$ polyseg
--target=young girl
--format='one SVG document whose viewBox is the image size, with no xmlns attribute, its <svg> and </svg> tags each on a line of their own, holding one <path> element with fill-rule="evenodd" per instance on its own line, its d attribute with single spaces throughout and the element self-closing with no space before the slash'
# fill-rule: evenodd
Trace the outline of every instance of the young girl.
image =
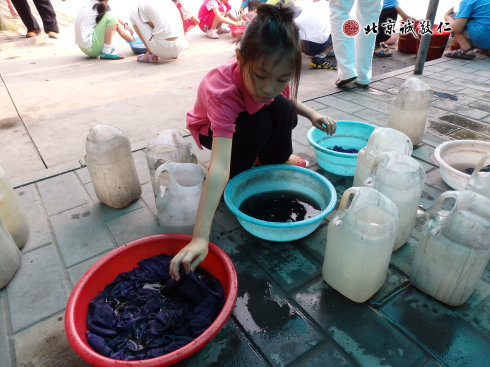
<svg viewBox="0 0 490 367">
<path fill-rule="evenodd" d="M 220 34 L 229 32 L 229 30 L 222 28 L 222 24 L 225 23 L 234 26 L 241 26 L 243 23 L 236 18 L 230 11 L 231 7 L 227 0 L 204 0 L 204 1 L 200 8 L 198 13 L 199 25 L 202 31 L 205 32 L 207 37 L 213 39 L 218 39 Z"/>
<path fill-rule="evenodd" d="M 236 59 L 212 70 L 201 81 L 195 106 L 187 115 L 187 126 L 199 147 L 204 146 L 211 149 L 211 158 L 207 175 L 201 195 L 192 241 L 175 256 L 171 263 L 170 272 L 173 278 L 179 280 L 179 269 L 182 264 L 187 273 L 197 267 L 207 255 L 210 230 L 214 214 L 229 178 L 252 167 L 257 157 L 264 164 L 278 164 L 282 163 L 305 166 L 304 160 L 292 154 L 292 130 L 296 125 L 299 114 L 309 119 L 314 126 L 329 134 L 335 133 L 337 123 L 331 117 L 324 116 L 300 102 L 296 98 L 302 63 L 298 29 L 293 20 L 294 10 L 289 7 L 277 7 L 265 4 L 258 7 L 256 16 L 248 25 L 236 51 Z M 288 84 L 292 81 L 292 96 L 289 100 L 290 89 Z"/>
<path fill-rule="evenodd" d="M 122 38 L 128 42 L 134 41 L 133 36 L 133 30 L 125 23 L 110 12 L 110 8 L 108 4 L 108 0 L 87 0 L 80 9 L 75 20 L 75 41 L 80 48 L 87 56 L 94 57 L 100 56 L 101 59 L 121 59 L 125 57 L 120 55 L 112 48 L 112 38 L 116 31 Z"/>
<path fill-rule="evenodd" d="M 194 26 L 199 24 L 199 19 L 196 17 L 190 14 L 188 10 L 183 6 L 181 1 L 179 0 L 171 0 L 174 2 L 178 9 L 181 16 L 182 22 L 183 20 L 184 33 L 186 33 L 190 31 Z"/>
</svg>

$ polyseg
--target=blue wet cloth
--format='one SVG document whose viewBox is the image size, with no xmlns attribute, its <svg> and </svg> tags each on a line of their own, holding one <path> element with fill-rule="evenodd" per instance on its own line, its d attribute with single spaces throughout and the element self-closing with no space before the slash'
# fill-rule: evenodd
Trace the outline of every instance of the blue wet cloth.
<svg viewBox="0 0 490 367">
<path fill-rule="evenodd" d="M 465 173 L 469 174 L 467 175 L 472 175 L 474 171 L 474 168 L 469 167 L 471 168 L 465 168 Z M 487 167 L 482 167 L 479 172 L 490 172 L 490 165 L 485 166 Z"/>
<path fill-rule="evenodd" d="M 137 360 L 153 358 L 173 351 L 187 344 L 201 334 L 216 318 L 223 306 L 225 298 L 221 283 L 215 278 L 200 279 L 193 271 L 187 275 L 181 270 L 181 280 L 177 282 L 169 276 L 169 265 L 172 257 L 164 254 L 141 260 L 133 270 L 118 275 L 115 280 L 106 286 L 89 304 L 87 319 L 87 341 L 95 351 L 107 357 L 122 360 Z"/>
<path fill-rule="evenodd" d="M 358 153 L 358 150 L 353 148 L 351 149 L 344 149 L 343 147 L 335 145 L 333 148 L 328 148 L 331 150 L 344 153 Z"/>
</svg>

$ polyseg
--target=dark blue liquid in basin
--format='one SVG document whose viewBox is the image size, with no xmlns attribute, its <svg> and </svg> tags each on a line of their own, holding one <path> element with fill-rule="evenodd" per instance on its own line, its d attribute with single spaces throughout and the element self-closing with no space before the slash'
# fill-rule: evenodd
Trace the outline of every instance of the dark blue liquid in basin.
<svg viewBox="0 0 490 367">
<path fill-rule="evenodd" d="M 249 197 L 240 205 L 239 210 L 249 216 L 261 220 L 273 222 L 295 222 L 307 219 L 318 215 L 321 211 L 320 206 L 309 197 L 301 193 L 294 191 L 289 191 L 281 190 L 256 194 Z"/>
</svg>

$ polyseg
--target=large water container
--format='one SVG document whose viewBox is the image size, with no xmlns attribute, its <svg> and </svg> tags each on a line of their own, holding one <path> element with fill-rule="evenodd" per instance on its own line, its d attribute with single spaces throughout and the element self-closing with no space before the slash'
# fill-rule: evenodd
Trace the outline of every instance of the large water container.
<svg viewBox="0 0 490 367">
<path fill-rule="evenodd" d="M 356 164 L 353 186 L 362 186 L 369 175 L 377 155 L 383 152 L 396 151 L 396 152 L 410 156 L 412 154 L 413 146 L 409 137 L 403 133 L 397 130 L 391 128 L 377 127 L 372 133 L 369 138 L 366 146 L 359 151 Z"/>
<path fill-rule="evenodd" d="M 135 200 L 138 199 L 142 192 L 141 186 L 138 178 L 131 150 L 129 139 L 117 128 L 111 125 L 107 125 L 100 124 L 92 127 L 90 130 L 86 140 L 86 150 L 85 161 L 97 196 L 100 201 L 108 206 L 115 208 L 123 208 Z"/>
<path fill-rule="evenodd" d="M 155 182 L 155 172 L 158 167 L 168 161 L 179 163 L 197 163 L 197 158 L 190 150 L 190 144 L 185 141 L 182 134 L 182 131 L 174 129 L 169 129 L 162 132 L 155 138 L 149 141 L 145 150 L 145 154 L 153 188 L 155 197 L 156 197 L 161 184 L 166 185 L 167 183 L 161 178 L 159 182 Z"/>
<path fill-rule="evenodd" d="M 376 159 L 371 172 L 364 185 L 376 189 L 383 194 L 392 200 L 398 208 L 400 218 L 399 227 L 395 241 L 393 251 L 397 250 L 407 242 L 415 224 L 419 202 L 421 198 L 422 193 L 425 182 L 425 172 L 423 167 L 418 161 L 411 157 L 406 155 L 402 155 L 394 151 L 379 154 Z"/>
<path fill-rule="evenodd" d="M 29 228 L 25 217 L 22 211 L 16 195 L 6 176 L 5 172 L 0 166 L 0 219 L 2 219 L 6 229 L 8 230 L 14 241 L 19 249 L 23 248 L 23 247 L 27 241 L 29 234 Z"/>
<path fill-rule="evenodd" d="M 5 227 L 0 217 L 0 289 L 7 285 L 19 267 L 21 262 L 21 254 L 12 237 Z"/>
<path fill-rule="evenodd" d="M 357 302 L 364 302 L 377 292 L 385 281 L 399 222 L 399 216 L 397 207 L 390 199 L 373 188 L 365 187 L 351 187 L 344 192 L 338 209 L 334 218 L 329 222 L 328 229 L 326 247 L 322 273 L 324 280 L 332 287 L 351 300 Z"/>
<path fill-rule="evenodd" d="M 155 179 L 159 180 L 160 175 L 168 174 L 167 184 L 159 186 L 156 198 L 156 204 L 160 226 L 162 233 L 192 234 L 196 218 L 201 193 L 205 177 L 205 172 L 198 164 L 192 163 L 179 163 L 168 161 L 156 169 L 155 175 Z"/>
<path fill-rule="evenodd" d="M 470 297 L 482 275 L 490 258 L 490 200 L 480 194 L 469 191 L 446 191 L 439 197 L 424 226 L 410 271 L 410 279 L 413 285 L 423 292 L 450 306 L 460 306 Z M 444 204 L 452 204 L 451 210 L 444 210 Z"/>
<path fill-rule="evenodd" d="M 433 96 L 431 87 L 420 79 L 415 77 L 411 77 L 402 84 L 398 93 L 391 106 L 388 127 L 398 130 L 406 134 L 411 140 L 413 145 L 417 146 L 421 144 L 429 111 Z"/>
</svg>

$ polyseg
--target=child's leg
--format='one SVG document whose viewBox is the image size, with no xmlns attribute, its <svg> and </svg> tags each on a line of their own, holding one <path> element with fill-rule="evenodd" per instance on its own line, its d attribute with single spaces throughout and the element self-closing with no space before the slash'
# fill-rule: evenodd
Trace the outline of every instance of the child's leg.
<svg viewBox="0 0 490 367">
<path fill-rule="evenodd" d="M 92 37 L 92 45 L 91 56 L 95 57 L 99 55 L 102 51 L 104 47 L 104 44 L 111 45 L 113 36 L 116 31 L 117 26 L 118 22 L 117 18 L 109 12 L 106 13 L 96 26 Z"/>
<path fill-rule="evenodd" d="M 258 154 L 258 157 L 263 164 L 280 164 L 286 162 L 292 153 L 292 131 L 298 122 L 297 110 L 291 101 L 284 96 L 280 95 L 274 99 L 274 101 L 270 106 L 264 109 L 269 113 L 271 121 L 271 128 L 266 140 Z"/>
</svg>

